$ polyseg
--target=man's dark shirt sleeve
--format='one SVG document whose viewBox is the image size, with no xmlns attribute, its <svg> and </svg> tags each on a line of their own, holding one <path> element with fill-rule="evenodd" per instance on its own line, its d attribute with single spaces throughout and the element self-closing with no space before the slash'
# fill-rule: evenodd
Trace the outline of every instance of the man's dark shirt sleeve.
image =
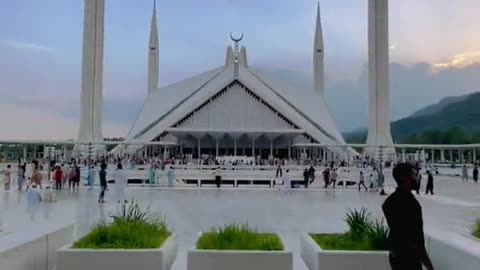
<svg viewBox="0 0 480 270">
<path fill-rule="evenodd" d="M 389 249 L 400 254 L 411 255 L 417 254 L 424 245 L 424 241 L 423 222 L 421 206 L 411 193 L 403 192 L 397 190 L 386 200 L 382 207 L 385 216 L 390 229 L 388 240 Z"/>
</svg>

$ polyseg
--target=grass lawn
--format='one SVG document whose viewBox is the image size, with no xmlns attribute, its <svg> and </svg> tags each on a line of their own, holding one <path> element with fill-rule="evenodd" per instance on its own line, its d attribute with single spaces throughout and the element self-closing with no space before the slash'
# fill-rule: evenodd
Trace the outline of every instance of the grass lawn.
<svg viewBox="0 0 480 270">
<path fill-rule="evenodd" d="M 312 239 L 324 250 L 330 250 L 353 251 L 370 251 L 375 250 L 371 245 L 367 239 L 363 238 L 354 238 L 351 233 L 345 233 L 343 234 L 311 234 Z"/>
<path fill-rule="evenodd" d="M 279 237 L 275 234 L 271 234 L 259 233 L 245 225 L 241 226 L 235 225 L 230 225 L 216 231 L 204 233 L 198 240 L 196 244 L 197 249 L 204 250 L 248 250 L 271 251 L 280 251 L 285 249 Z"/>
</svg>

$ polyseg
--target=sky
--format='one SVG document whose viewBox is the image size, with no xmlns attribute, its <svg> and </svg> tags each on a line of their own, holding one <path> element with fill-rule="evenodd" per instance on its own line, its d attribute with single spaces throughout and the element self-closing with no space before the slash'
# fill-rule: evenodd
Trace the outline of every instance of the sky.
<svg viewBox="0 0 480 270">
<path fill-rule="evenodd" d="M 0 134 L 1 139 L 74 139 L 78 134 L 83 16 L 83 0 L 0 0 Z M 312 91 L 312 50 L 317 0 L 157 0 L 157 6 L 160 41 L 160 84 L 164 86 L 224 64 L 225 46 L 230 45 L 229 32 L 246 34 L 242 45 L 247 46 L 249 65 L 300 86 L 305 91 Z M 479 0 L 390 0 L 391 120 L 408 116 L 416 110 L 448 96 L 462 95 L 480 90 L 480 37 L 477 17 L 480 4 Z M 146 74 L 150 17 L 152 13 L 152 0 L 106 0 L 103 129 L 104 136 L 125 136 L 138 113 L 146 97 Z M 327 104 L 341 131 L 348 131 L 365 126 L 367 118 L 367 0 L 320 0 L 325 43 L 326 87 Z"/>
</svg>

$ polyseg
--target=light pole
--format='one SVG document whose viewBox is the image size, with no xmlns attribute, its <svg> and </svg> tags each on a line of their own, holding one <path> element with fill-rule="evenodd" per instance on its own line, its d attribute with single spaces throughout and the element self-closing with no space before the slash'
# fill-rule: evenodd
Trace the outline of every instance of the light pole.
<svg viewBox="0 0 480 270">
<path fill-rule="evenodd" d="M 52 148 L 51 147 L 47 147 L 46 149 L 47 151 L 47 155 L 48 171 L 48 179 L 46 180 L 50 181 L 51 173 L 51 154 L 52 154 L 51 152 Z"/>
<path fill-rule="evenodd" d="M 378 159 L 379 157 L 379 172 L 383 174 L 383 168 L 384 152 L 384 148 L 383 146 L 379 146 Z"/>
<path fill-rule="evenodd" d="M 94 163 L 93 161 L 94 151 L 92 143 L 90 142 L 88 145 L 87 151 L 88 159 L 87 165 L 88 167 L 87 174 L 88 184 L 89 188 L 93 188 L 93 179 L 90 179 L 94 177 L 91 171 L 93 169 L 91 168 Z"/>
<path fill-rule="evenodd" d="M 383 146 L 379 146 L 379 154 L 378 152 L 379 158 L 379 169 L 378 178 L 380 183 L 379 185 L 381 189 L 380 195 L 384 195 L 386 194 L 384 189 L 385 177 L 383 171 L 384 150 L 384 148 Z"/>
</svg>

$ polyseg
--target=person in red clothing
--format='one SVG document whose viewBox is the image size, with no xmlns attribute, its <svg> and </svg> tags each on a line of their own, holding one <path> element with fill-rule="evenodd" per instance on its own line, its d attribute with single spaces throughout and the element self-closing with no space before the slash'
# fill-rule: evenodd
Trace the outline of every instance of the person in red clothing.
<svg viewBox="0 0 480 270">
<path fill-rule="evenodd" d="M 62 189 L 63 173 L 63 172 L 60 166 L 58 164 L 54 172 L 55 188 L 56 190 L 60 190 Z"/>
</svg>

